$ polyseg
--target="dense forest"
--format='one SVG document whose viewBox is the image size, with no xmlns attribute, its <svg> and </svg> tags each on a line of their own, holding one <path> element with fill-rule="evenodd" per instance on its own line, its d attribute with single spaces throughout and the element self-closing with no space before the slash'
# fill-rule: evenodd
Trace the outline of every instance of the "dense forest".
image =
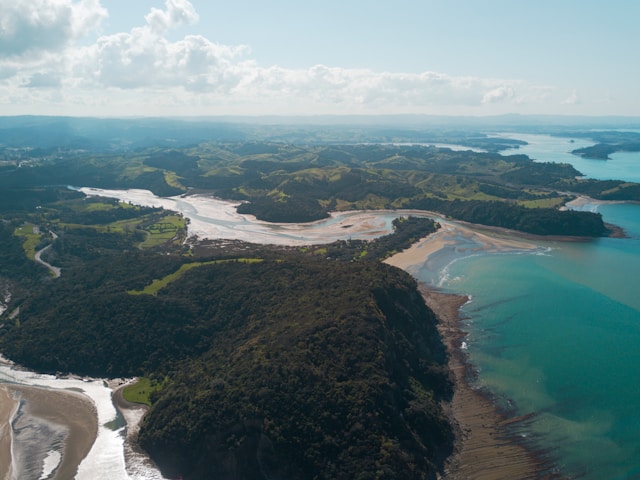
<svg viewBox="0 0 640 480">
<path fill-rule="evenodd" d="M 242 245 L 242 258 L 232 249 L 199 248 L 187 253 L 181 244 L 168 241 L 144 249 L 146 229 L 168 212 L 131 206 L 108 199 L 76 199 L 76 193 L 61 189 L 28 215 L 14 206 L 6 209 L 0 231 L 3 239 L 2 278 L 10 281 L 13 295 L 0 328 L 0 350 L 21 364 L 40 371 L 114 377 L 142 375 L 160 385 L 151 398 L 152 407 L 140 432 L 140 442 L 169 476 L 190 479 L 221 478 L 375 478 L 380 475 L 403 478 L 433 478 L 452 448 L 453 433 L 439 402 L 452 395 L 444 348 L 435 327 L 436 319 L 419 294 L 411 276 L 378 261 L 434 231 L 438 225 L 426 218 L 404 217 L 394 221 L 395 233 L 370 241 L 345 241 L 323 246 L 299 248 Z M 32 237 L 15 234 L 26 221 L 59 231 L 56 240 L 40 233 L 35 249 L 52 242 L 48 259 L 64 268 L 61 278 L 53 279 L 46 269 L 28 258 L 26 247 Z M 175 278 L 154 291 L 145 290 L 158 279 Z"/>
<path fill-rule="evenodd" d="M 172 212 L 86 196 L 72 187 L 143 188 L 163 196 L 205 193 L 241 202 L 238 210 L 268 221 L 300 222 L 324 218 L 330 211 L 360 209 L 417 209 L 472 222 L 544 235 L 603 236 L 609 233 L 600 215 L 560 208 L 578 193 L 608 199 L 640 200 L 640 185 L 625 182 L 582 180 L 570 165 L 537 163 L 522 155 L 501 155 L 496 152 L 518 142 L 442 129 L 430 139 L 482 146 L 488 154 L 425 145 L 392 143 L 398 139 L 425 140 L 417 130 L 386 130 L 388 144 L 365 144 L 366 139 L 381 138 L 383 129 L 352 129 L 345 133 L 364 142 L 327 142 L 322 132 L 304 128 L 291 143 L 292 130 L 269 128 L 269 139 L 255 140 L 255 130 L 219 124 L 208 128 L 222 136 L 216 141 L 201 141 L 208 126 L 197 123 L 176 142 L 131 141 L 127 132 L 167 132 L 171 129 L 162 121 L 139 124 L 89 122 L 82 128 L 74 121 L 38 125 L 44 135 L 37 145 L 28 146 L 31 119 L 9 128 L 0 120 L 0 139 L 14 138 L 19 147 L 4 147 L 0 170 L 0 352 L 27 367 L 45 372 L 103 376 L 142 376 L 154 386 L 139 441 L 170 477 L 190 479 L 362 479 L 385 478 L 433 479 L 452 450 L 453 432 L 441 404 L 452 395 L 450 374 L 434 318 L 409 275 L 380 261 L 440 228 L 431 218 L 401 217 L 393 221 L 394 233 L 369 241 L 342 241 L 320 246 L 280 247 L 217 240 L 186 242 L 188 221 Z M 36 260 L 36 252 L 63 271 L 60 277 Z M 104 126 L 113 138 L 99 143 L 95 132 Z M 57 135 L 68 143 L 52 148 Z"/>
</svg>

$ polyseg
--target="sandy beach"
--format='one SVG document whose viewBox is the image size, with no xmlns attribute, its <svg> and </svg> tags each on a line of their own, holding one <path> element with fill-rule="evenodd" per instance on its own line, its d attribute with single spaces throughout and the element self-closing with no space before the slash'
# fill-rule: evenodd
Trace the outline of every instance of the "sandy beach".
<svg viewBox="0 0 640 480">
<path fill-rule="evenodd" d="M 59 462 L 51 467 L 55 474 L 52 478 L 62 480 L 74 478 L 81 462 L 87 455 L 97 436 L 98 427 L 95 407 L 91 401 L 83 395 L 69 391 L 63 392 L 42 388 L 14 385 L 0 385 L 0 422 L 2 430 L 2 439 L 0 443 L 0 479 L 10 479 L 13 471 L 11 446 L 12 436 L 9 423 L 20 402 L 28 417 L 60 427 L 66 431 L 66 437 L 63 452 L 59 452 Z"/>
<path fill-rule="evenodd" d="M 143 417 L 147 412 L 149 408 L 145 405 L 130 402 L 124 399 L 123 394 L 124 387 L 137 380 L 133 379 L 123 384 L 112 385 L 113 393 L 113 402 L 116 407 L 126 422 L 126 434 L 123 447 L 125 459 L 126 468 L 129 473 L 134 475 L 139 472 L 144 472 L 144 478 L 150 480 L 163 479 L 163 478 L 157 466 L 138 444 L 137 439 Z"/>
<path fill-rule="evenodd" d="M 17 401 L 14 399 L 12 394 L 6 386 L 0 384 L 0 480 L 11 480 L 11 435 L 9 423 L 12 415 L 17 405 Z"/>
<path fill-rule="evenodd" d="M 385 260 L 387 264 L 409 271 L 415 266 L 424 263 L 432 256 L 449 246 L 455 246 L 461 237 L 465 238 L 471 244 L 476 244 L 475 251 L 479 252 L 525 250 L 532 250 L 540 247 L 525 238 L 517 239 L 510 237 L 515 232 L 508 232 L 498 228 L 487 227 L 473 228 L 466 226 L 461 222 L 441 222 L 441 228 L 434 233 L 420 240 L 407 249 Z"/>
</svg>

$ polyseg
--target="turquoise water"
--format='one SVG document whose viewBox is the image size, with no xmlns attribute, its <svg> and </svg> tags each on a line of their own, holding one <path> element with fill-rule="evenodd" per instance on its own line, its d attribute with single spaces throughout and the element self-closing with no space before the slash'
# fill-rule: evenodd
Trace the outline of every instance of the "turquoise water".
<svg viewBox="0 0 640 480">
<path fill-rule="evenodd" d="M 516 414 L 536 413 L 527 434 L 534 444 L 550 452 L 563 472 L 573 477 L 592 479 L 640 479 L 640 283 L 640 205 L 624 204 L 602 205 L 585 205 L 584 209 L 600 211 L 607 222 L 622 226 L 630 237 L 625 239 L 599 239 L 584 243 L 554 242 L 539 243 L 541 248 L 533 253 L 518 252 L 457 257 L 450 252 L 449 264 L 439 265 L 437 271 L 425 267 L 417 273 L 421 280 L 442 286 L 447 291 L 471 295 L 472 301 L 463 307 L 468 334 L 467 347 L 470 361 L 479 370 L 478 383 L 489 388 L 505 407 L 514 409 Z"/>
<path fill-rule="evenodd" d="M 586 159 L 570 153 L 572 150 L 593 145 L 597 142 L 581 139 L 575 139 L 534 134 L 500 134 L 500 136 L 527 141 L 528 144 L 512 150 L 501 152 L 506 155 L 511 154 L 526 154 L 536 161 L 547 162 L 559 162 L 571 164 L 586 177 L 603 180 L 625 180 L 635 182 L 640 182 L 640 152 L 618 152 L 611 155 L 609 160 Z"/>
</svg>

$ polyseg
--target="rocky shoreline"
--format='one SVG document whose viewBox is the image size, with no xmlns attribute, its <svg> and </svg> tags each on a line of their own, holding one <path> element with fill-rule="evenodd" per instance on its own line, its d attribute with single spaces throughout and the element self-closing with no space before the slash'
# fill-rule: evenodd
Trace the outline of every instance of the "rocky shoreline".
<svg viewBox="0 0 640 480">
<path fill-rule="evenodd" d="M 449 354 L 449 366 L 454 377 L 454 394 L 452 400 L 445 406 L 453 423 L 456 434 L 456 445 L 454 453 L 447 461 L 441 478 L 448 480 L 484 479 L 488 480 L 507 479 L 547 479 L 562 478 L 544 451 L 535 450 L 518 435 L 518 429 L 525 427 L 528 417 L 515 417 L 501 411 L 489 394 L 473 387 L 473 371 L 462 348 L 462 342 L 466 335 L 461 325 L 460 308 L 469 300 L 466 296 L 443 293 L 422 285 L 420 289 L 425 301 L 438 318 L 438 328 Z"/>
</svg>

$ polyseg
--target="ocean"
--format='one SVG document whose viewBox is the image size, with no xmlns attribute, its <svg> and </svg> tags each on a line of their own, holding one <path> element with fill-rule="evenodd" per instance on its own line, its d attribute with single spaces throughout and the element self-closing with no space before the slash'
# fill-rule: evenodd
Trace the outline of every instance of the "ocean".
<svg viewBox="0 0 640 480">
<path fill-rule="evenodd" d="M 601 212 L 606 222 L 622 226 L 630 238 L 622 239 L 605 238 L 586 242 L 537 242 L 541 248 L 529 252 L 473 253 L 452 254 L 438 269 L 424 268 L 417 270 L 418 279 L 449 292 L 469 295 L 472 300 L 462 308 L 467 336 L 465 344 L 470 362 L 478 371 L 477 385 L 493 392 L 500 406 L 518 415 L 533 414 L 527 428 L 519 431 L 536 447 L 548 452 L 563 473 L 573 478 L 598 479 L 640 479 L 640 315 L 640 204 L 589 204 L 580 208 Z M 582 172 L 593 178 L 613 178 L 605 170 L 617 160 L 600 161 L 587 171 L 579 166 L 585 160 L 567 153 L 577 142 L 540 135 L 520 136 L 531 144 L 518 150 L 542 161 L 571 161 Z M 640 169 L 636 168 L 619 179 L 634 181 Z M 640 166 L 640 153 L 633 157 Z"/>
</svg>

